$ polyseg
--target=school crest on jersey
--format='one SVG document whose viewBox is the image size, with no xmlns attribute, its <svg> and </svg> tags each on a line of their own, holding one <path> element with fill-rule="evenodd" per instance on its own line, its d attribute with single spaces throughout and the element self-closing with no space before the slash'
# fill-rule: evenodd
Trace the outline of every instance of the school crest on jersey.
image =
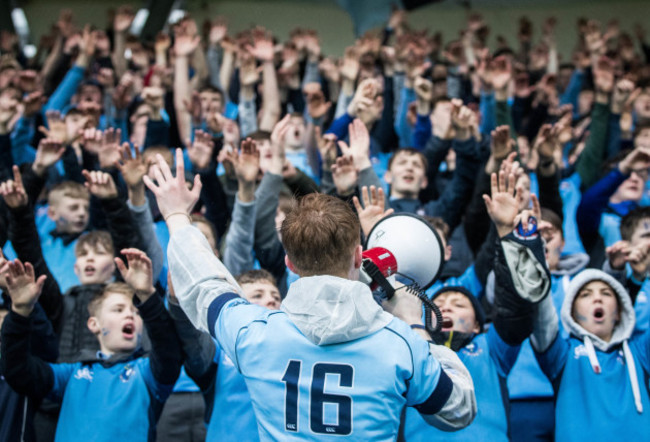
<svg viewBox="0 0 650 442">
<path fill-rule="evenodd" d="M 122 371 L 120 375 L 120 378 L 121 382 L 125 383 L 129 381 L 129 380 L 135 372 L 134 368 L 129 364 L 127 364 Z"/>
<path fill-rule="evenodd" d="M 471 342 L 462 349 L 463 353 L 469 356 L 477 356 L 481 354 L 482 354 L 482 348 L 477 345 L 473 342 Z"/>
</svg>

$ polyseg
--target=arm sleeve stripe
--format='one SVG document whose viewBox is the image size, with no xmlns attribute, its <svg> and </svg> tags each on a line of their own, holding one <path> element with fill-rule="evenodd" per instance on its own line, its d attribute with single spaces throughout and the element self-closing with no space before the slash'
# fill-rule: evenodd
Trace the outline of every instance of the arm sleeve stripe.
<svg viewBox="0 0 650 442">
<path fill-rule="evenodd" d="M 211 304 L 208 309 L 208 328 L 212 337 L 216 339 L 215 332 L 215 325 L 219 315 L 225 304 L 234 299 L 240 297 L 236 294 L 231 292 L 220 294 Z"/>
<path fill-rule="evenodd" d="M 451 395 L 453 388 L 453 382 L 445 372 L 441 368 L 438 384 L 430 396 L 425 402 L 414 407 L 420 414 L 431 415 L 438 413 L 443 407 Z"/>
</svg>

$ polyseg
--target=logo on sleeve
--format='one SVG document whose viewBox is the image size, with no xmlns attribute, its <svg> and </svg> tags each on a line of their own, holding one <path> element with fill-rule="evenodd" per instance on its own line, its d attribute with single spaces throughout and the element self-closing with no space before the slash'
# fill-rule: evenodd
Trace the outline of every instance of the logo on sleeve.
<svg viewBox="0 0 650 442">
<path fill-rule="evenodd" d="M 482 352 L 482 348 L 477 345 L 474 342 L 470 342 L 469 344 L 462 348 L 463 353 L 467 355 L 468 356 L 477 356 L 481 354 Z"/>
<path fill-rule="evenodd" d="M 89 367 L 85 366 L 83 367 L 78 369 L 74 376 L 75 379 L 85 379 L 91 382 L 93 381 L 93 372 Z"/>
<path fill-rule="evenodd" d="M 589 357 L 586 347 L 582 344 L 577 346 L 576 346 L 574 350 L 574 357 L 575 359 L 579 359 L 581 357 Z"/>
</svg>

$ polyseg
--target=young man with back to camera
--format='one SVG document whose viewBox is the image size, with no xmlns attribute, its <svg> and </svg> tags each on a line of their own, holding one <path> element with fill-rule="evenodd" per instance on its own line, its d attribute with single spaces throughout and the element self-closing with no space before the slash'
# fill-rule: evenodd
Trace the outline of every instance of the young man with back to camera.
<svg viewBox="0 0 650 442">
<path fill-rule="evenodd" d="M 400 416 L 404 405 L 415 407 L 430 424 L 450 431 L 468 426 L 476 412 L 472 381 L 463 365 L 452 352 L 418 338 L 408 326 L 381 309 L 374 301 L 369 288 L 358 281 L 361 253 L 358 218 L 346 204 L 335 198 L 319 194 L 306 196 L 282 224 L 282 237 L 287 253 L 286 264 L 302 278 L 292 285 L 279 311 L 270 311 L 240 299 L 241 288 L 213 253 L 202 234 L 190 225 L 189 212 L 198 198 L 201 186 L 197 176 L 192 192 L 187 189 L 182 179 L 175 178 L 165 161 L 159 161 L 155 184 L 148 178 L 146 184 L 153 191 L 170 230 L 169 262 L 173 285 L 181 306 L 195 326 L 210 333 L 244 376 L 251 395 L 261 440 L 321 439 L 326 435 L 344 435 L 360 440 L 395 440 Z M 183 153 L 177 150 L 176 177 L 184 177 Z M 407 323 L 422 325 L 419 317 L 405 318 Z M 388 308 L 394 308 L 401 296 L 396 296 Z"/>
</svg>

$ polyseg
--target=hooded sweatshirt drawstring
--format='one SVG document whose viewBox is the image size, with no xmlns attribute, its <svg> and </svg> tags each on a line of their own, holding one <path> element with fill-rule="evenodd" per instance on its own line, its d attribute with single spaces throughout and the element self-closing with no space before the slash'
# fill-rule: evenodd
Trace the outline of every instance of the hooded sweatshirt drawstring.
<svg viewBox="0 0 650 442">
<path fill-rule="evenodd" d="M 583 338 L 588 357 L 593 370 L 597 374 L 601 374 L 601 369 L 595 350 L 594 346 L 590 338 L 586 334 Z"/>
<path fill-rule="evenodd" d="M 623 342 L 623 351 L 627 368 L 636 408 L 639 414 L 643 413 L 643 409 L 640 391 L 634 358 L 628 344 L 628 339 Z M 591 339 L 587 335 L 583 335 L 583 340 L 588 357 L 593 370 L 597 374 L 601 374 L 601 369 L 594 346 Z"/>
<path fill-rule="evenodd" d="M 608 352 L 618 346 L 622 346 L 623 353 L 636 409 L 639 414 L 643 413 L 641 393 L 634 357 L 627 341 L 634 331 L 635 319 L 634 308 L 627 292 L 623 286 L 611 276 L 599 270 L 593 269 L 587 269 L 576 275 L 571 281 L 568 288 L 565 292 L 565 297 L 561 311 L 561 316 L 565 329 L 575 336 L 579 336 L 583 342 L 591 366 L 595 374 L 600 374 L 602 369 L 597 356 L 596 348 L 603 352 Z M 588 332 L 578 324 L 572 316 L 573 304 L 579 290 L 593 280 L 601 281 L 610 286 L 615 293 L 619 303 L 620 313 L 620 319 L 615 326 L 612 333 L 611 339 L 607 342 Z"/>
<path fill-rule="evenodd" d="M 628 339 L 623 342 L 623 349 L 625 360 L 627 366 L 636 408 L 639 414 L 643 413 L 643 408 L 642 404 L 640 391 L 634 358 L 628 344 Z"/>
</svg>

